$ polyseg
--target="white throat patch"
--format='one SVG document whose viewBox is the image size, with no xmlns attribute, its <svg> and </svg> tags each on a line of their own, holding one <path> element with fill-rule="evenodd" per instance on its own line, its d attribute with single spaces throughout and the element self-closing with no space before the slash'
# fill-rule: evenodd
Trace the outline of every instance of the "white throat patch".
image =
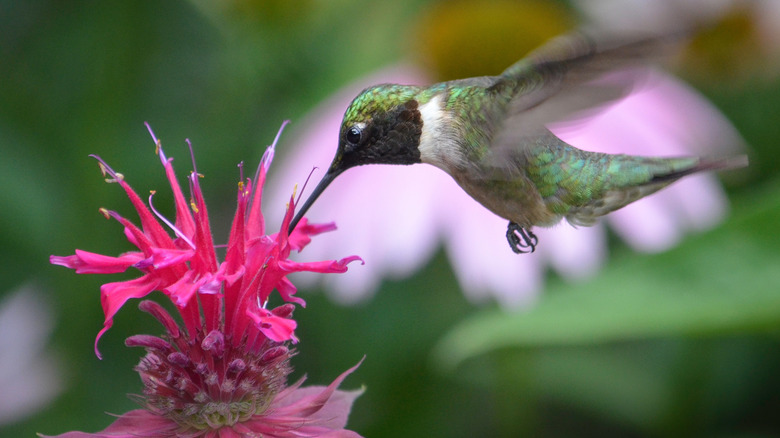
<svg viewBox="0 0 780 438">
<path fill-rule="evenodd" d="M 451 115 L 442 107 L 443 94 L 438 94 L 428 102 L 419 107 L 423 124 L 419 147 L 421 161 L 435 166 L 447 171 L 456 163 L 462 162 L 462 154 L 454 138 L 456 134 L 453 130 Z"/>
</svg>

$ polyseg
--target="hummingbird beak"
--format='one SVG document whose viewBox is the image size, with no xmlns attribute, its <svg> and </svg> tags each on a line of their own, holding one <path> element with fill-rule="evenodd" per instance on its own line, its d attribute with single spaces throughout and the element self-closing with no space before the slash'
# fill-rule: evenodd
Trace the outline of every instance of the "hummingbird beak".
<svg viewBox="0 0 780 438">
<path fill-rule="evenodd" d="M 343 172 L 343 169 L 333 170 L 332 166 L 326 173 L 299 210 L 291 222 L 288 231 L 291 234 L 304 215 L 316 200 L 327 187 L 337 176 Z"/>
</svg>

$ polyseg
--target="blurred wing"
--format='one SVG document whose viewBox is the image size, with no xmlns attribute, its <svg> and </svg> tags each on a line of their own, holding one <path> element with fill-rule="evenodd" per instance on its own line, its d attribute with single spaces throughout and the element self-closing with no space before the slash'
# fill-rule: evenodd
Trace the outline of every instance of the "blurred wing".
<svg viewBox="0 0 780 438">
<path fill-rule="evenodd" d="M 671 51 L 672 47 L 682 39 L 682 34 L 644 38 L 595 37 L 580 32 L 560 37 L 552 40 L 503 72 L 494 87 L 516 87 L 515 96 L 509 104 L 503 123 L 499 128 L 491 144 L 493 164 L 505 163 L 506 158 L 518 152 L 522 145 L 540 141 L 550 133 L 545 126 L 555 122 L 572 121 L 585 118 L 612 102 L 629 94 L 637 85 L 641 84 L 646 72 L 645 66 L 653 59 Z"/>
</svg>

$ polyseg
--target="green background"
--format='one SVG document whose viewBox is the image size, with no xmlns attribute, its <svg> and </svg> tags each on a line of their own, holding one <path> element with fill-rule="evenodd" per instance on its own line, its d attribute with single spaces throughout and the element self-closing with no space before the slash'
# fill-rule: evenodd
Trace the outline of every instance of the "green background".
<svg viewBox="0 0 780 438">
<path fill-rule="evenodd" d="M 137 407 L 125 394 L 140 392 L 141 385 L 133 369 L 143 351 L 123 347 L 123 339 L 135 333 L 159 333 L 157 323 L 130 304 L 101 342 L 102 362 L 94 356 L 91 345 L 103 319 L 97 293 L 104 276 L 80 276 L 48 264 L 48 254 L 67 255 L 77 248 L 113 255 L 129 248 L 117 224 L 101 219 L 98 206 L 131 212 L 121 191 L 102 182 L 90 153 L 98 154 L 133 180 L 139 190 L 166 187 L 142 123 L 149 120 L 170 155 L 184 156 L 183 138 L 194 141 L 215 230 L 226 229 L 235 201 L 236 162 L 256 162 L 283 119 L 300 120 L 309 109 L 351 80 L 401 59 L 415 61 L 440 76 L 495 73 L 539 43 L 536 39 L 576 23 L 576 15 L 565 3 L 555 4 L 562 16 L 548 19 L 539 5 L 528 5 L 527 14 L 540 30 L 511 26 L 526 43 L 500 47 L 506 37 L 493 35 L 493 21 L 477 14 L 468 18 L 475 28 L 447 28 L 455 22 L 431 17 L 427 1 L 364 2 L 349 0 L 184 2 L 134 1 L 1 1 L 0 6 L 0 269 L 3 295 L 29 280 L 43 287 L 55 313 L 56 330 L 49 344 L 63 362 L 66 391 L 36 414 L 0 428 L 0 435 L 10 437 L 104 428 L 112 419 L 103 412 L 120 413 Z M 367 437 L 576 436 L 698 436 L 743 437 L 780 436 L 780 235 L 779 122 L 780 82 L 765 60 L 749 59 L 745 23 L 726 23 L 697 49 L 722 70 L 700 63 L 681 73 L 723 111 L 752 147 L 750 175 L 726 187 L 733 205 L 729 218 L 713 231 L 687 237 L 677 248 L 656 255 L 636 254 L 610 235 L 610 258 L 600 275 L 582 284 L 566 283 L 551 273 L 538 306 L 522 314 L 467 303 L 442 252 L 411 279 L 385 282 L 374 299 L 354 307 L 338 307 L 317 291 L 301 291 L 309 306 L 296 312 L 301 339 L 294 378 L 307 373 L 310 383 L 325 384 L 365 355 L 367 360 L 343 387 L 367 387 L 351 414 L 349 427 Z M 458 35 L 480 47 L 494 47 L 482 61 L 463 42 L 461 51 L 450 52 L 430 35 Z M 162 189 L 154 202 L 159 208 L 169 201 Z"/>
</svg>

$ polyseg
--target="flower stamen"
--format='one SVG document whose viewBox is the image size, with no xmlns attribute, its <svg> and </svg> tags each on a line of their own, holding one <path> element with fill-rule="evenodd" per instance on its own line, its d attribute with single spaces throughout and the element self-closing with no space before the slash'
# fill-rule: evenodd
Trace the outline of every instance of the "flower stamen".
<svg viewBox="0 0 780 438">
<path fill-rule="evenodd" d="M 152 200 L 154 195 L 156 194 L 156 190 L 151 190 L 148 200 L 148 204 L 150 209 L 157 218 L 168 226 L 168 228 L 172 230 L 176 236 L 183 240 L 191 249 L 196 250 L 196 247 L 194 243 L 177 227 L 154 207 Z"/>
</svg>

